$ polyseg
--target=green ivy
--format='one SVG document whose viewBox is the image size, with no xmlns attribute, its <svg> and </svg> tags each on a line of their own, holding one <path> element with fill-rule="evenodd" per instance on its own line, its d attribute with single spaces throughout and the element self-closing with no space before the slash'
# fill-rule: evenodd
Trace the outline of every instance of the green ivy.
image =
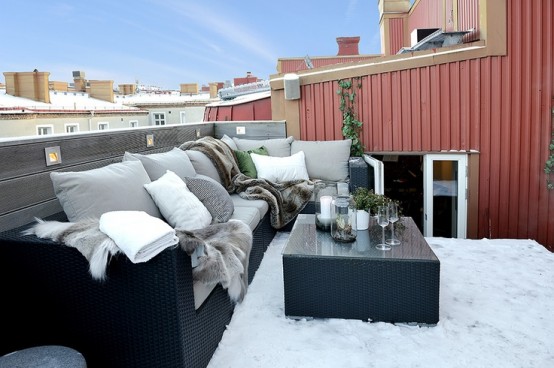
<svg viewBox="0 0 554 368">
<path fill-rule="evenodd" d="M 552 176 L 554 173 L 554 132 L 553 134 L 553 138 L 549 145 L 549 149 L 550 153 L 548 158 L 545 164 L 544 171 L 547 175 L 547 189 L 549 190 L 553 190 L 554 188 L 554 183 L 552 180 Z"/>
<path fill-rule="evenodd" d="M 360 133 L 362 125 L 362 122 L 357 119 L 354 107 L 356 94 L 355 87 L 362 88 L 359 82 L 359 78 L 355 78 L 358 84 L 355 86 L 352 79 L 346 80 L 339 80 L 338 83 L 339 88 L 337 93 L 340 97 L 340 103 L 339 108 L 342 113 L 343 120 L 342 133 L 345 139 L 352 139 L 351 152 L 351 156 L 357 157 L 361 157 L 364 152 L 365 147 L 363 145 L 360 140 Z"/>
</svg>

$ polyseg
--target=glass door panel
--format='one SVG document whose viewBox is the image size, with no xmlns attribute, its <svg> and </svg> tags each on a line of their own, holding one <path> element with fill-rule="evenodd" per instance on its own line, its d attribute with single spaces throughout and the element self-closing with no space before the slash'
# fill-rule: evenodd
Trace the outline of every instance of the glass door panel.
<svg viewBox="0 0 554 368">
<path fill-rule="evenodd" d="M 467 156 L 451 154 L 430 154 L 425 156 L 424 167 L 424 235 L 430 237 L 465 238 L 467 223 L 467 200 L 466 196 L 467 180 Z"/>
</svg>

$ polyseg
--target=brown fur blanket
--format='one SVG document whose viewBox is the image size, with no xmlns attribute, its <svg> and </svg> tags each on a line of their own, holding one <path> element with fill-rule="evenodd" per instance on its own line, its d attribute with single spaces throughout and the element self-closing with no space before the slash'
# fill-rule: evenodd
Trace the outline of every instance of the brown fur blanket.
<svg viewBox="0 0 554 368">
<path fill-rule="evenodd" d="M 198 230 L 190 231 L 175 229 L 176 234 L 179 239 L 179 245 L 188 255 L 197 256 L 197 266 L 192 269 L 193 279 L 211 286 L 220 283 L 227 290 L 232 301 L 237 303 L 243 300 L 248 284 L 248 264 L 253 237 L 250 228 L 242 222 L 237 220 L 231 220 L 225 223 L 214 224 Z M 118 248 L 114 241 L 99 229 L 99 219 L 92 219 L 75 222 L 43 221 L 37 218 L 37 223 L 24 232 L 25 236 L 33 234 L 40 238 L 50 239 L 75 248 L 89 261 L 89 271 L 94 279 L 101 280 L 106 279 L 106 270 L 110 257 L 123 252 Z"/>
<path fill-rule="evenodd" d="M 222 141 L 209 136 L 197 140 L 186 142 L 179 147 L 184 150 L 196 150 L 205 154 L 212 162 L 216 168 L 223 184 L 229 193 L 236 193 L 244 199 L 260 199 L 265 201 L 269 204 L 271 224 L 274 228 L 279 229 L 287 225 L 306 205 L 310 199 L 313 191 L 313 182 L 305 180 L 297 180 L 278 183 L 274 183 L 263 179 L 253 179 L 240 172 L 234 151 Z"/>
</svg>

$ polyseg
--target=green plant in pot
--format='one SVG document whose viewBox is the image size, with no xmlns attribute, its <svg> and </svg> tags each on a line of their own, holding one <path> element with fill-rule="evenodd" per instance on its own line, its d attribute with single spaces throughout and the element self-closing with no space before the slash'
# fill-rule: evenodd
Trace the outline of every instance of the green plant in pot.
<svg viewBox="0 0 554 368">
<path fill-rule="evenodd" d="M 384 195 L 377 194 L 371 189 L 363 187 L 357 187 L 352 194 L 352 198 L 356 206 L 356 211 L 365 211 L 369 213 L 369 216 L 376 214 L 379 206 L 389 205 L 387 204 L 393 200 Z M 366 229 L 365 224 L 366 219 L 358 217 L 357 221 L 359 230 Z M 401 207 L 399 203 L 399 212 L 401 212 Z M 369 224 L 369 218 L 368 221 Z"/>
</svg>

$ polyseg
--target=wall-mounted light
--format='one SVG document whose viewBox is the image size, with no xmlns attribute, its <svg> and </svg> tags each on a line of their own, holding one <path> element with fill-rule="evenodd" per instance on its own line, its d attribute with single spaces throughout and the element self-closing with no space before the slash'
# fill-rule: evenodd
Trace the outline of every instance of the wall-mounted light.
<svg viewBox="0 0 554 368">
<path fill-rule="evenodd" d="M 154 135 L 152 134 L 148 134 L 146 137 L 146 143 L 147 147 L 153 147 L 154 145 Z"/>
<path fill-rule="evenodd" d="M 59 146 L 55 146 L 51 147 L 46 147 L 45 149 L 45 153 L 46 165 L 49 166 L 54 165 L 61 164 L 62 161 L 61 156 L 61 151 Z"/>
<path fill-rule="evenodd" d="M 293 73 L 289 73 L 284 75 L 284 94 L 286 100 L 296 100 L 300 98 L 300 85 L 299 76 Z"/>
</svg>

